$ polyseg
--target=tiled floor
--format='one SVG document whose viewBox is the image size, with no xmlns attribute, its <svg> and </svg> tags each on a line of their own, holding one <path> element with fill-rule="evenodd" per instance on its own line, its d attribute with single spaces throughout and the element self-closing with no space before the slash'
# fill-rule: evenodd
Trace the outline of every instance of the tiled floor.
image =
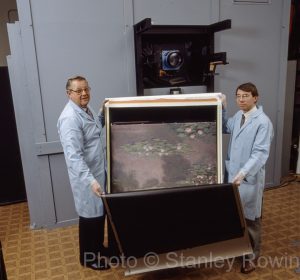
<svg viewBox="0 0 300 280">
<path fill-rule="evenodd" d="M 78 261 L 78 233 L 77 226 L 73 226 L 48 230 L 30 230 L 28 208 L 26 203 L 21 203 L 0 207 L 0 237 L 2 244 L 8 279 L 12 280 L 41 279 L 50 280 L 67 279 L 73 280 L 80 279 L 141 279 L 145 280 L 164 279 L 182 279 L 190 280 L 194 279 L 217 280 L 259 279 L 270 280 L 300 279 L 300 182 L 294 181 L 283 187 L 266 191 L 264 196 L 262 256 L 259 260 L 259 269 L 248 275 L 244 275 L 239 272 L 240 265 L 236 260 L 231 270 L 228 265 L 207 264 L 196 268 L 182 268 L 137 275 L 128 277 L 124 277 L 124 269 L 120 267 L 114 267 L 110 270 L 101 272 L 88 269 L 81 267 Z"/>
</svg>

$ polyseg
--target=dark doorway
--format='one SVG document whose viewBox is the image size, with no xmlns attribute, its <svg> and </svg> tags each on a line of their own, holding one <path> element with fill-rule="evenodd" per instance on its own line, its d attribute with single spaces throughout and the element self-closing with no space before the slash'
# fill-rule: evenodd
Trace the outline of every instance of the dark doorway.
<svg viewBox="0 0 300 280">
<path fill-rule="evenodd" d="M 1 155 L 0 177 L 2 181 L 0 191 L 0 205 L 24 201 L 26 200 L 26 194 L 21 159 L 18 139 L 11 91 L 8 71 L 8 67 L 0 67 L 0 86 L 1 90 L 0 99 L 0 119 L 2 120 L 0 123 L 2 157 Z"/>
<path fill-rule="evenodd" d="M 297 161 L 299 156 L 299 152 L 300 146 L 299 148 L 300 126 L 300 0 L 291 0 L 291 13 L 290 28 L 289 47 L 289 51 L 288 56 L 289 60 L 296 60 L 297 62 L 296 78 L 294 100 L 294 107 L 293 120 L 292 137 L 291 149 L 290 166 L 290 170 L 295 173 L 297 168 Z"/>
</svg>

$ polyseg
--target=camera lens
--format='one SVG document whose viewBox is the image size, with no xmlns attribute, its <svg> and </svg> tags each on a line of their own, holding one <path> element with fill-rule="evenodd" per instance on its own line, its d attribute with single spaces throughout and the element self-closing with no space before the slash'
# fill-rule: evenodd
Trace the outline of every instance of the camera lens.
<svg viewBox="0 0 300 280">
<path fill-rule="evenodd" d="M 178 52 L 171 52 L 168 57 L 168 63 L 170 66 L 175 68 L 180 66 L 183 60 L 181 54 Z"/>
<path fill-rule="evenodd" d="M 179 70 L 182 66 L 184 62 L 184 58 L 180 51 L 181 50 L 162 50 L 161 54 L 162 64 L 162 70 L 169 71 Z"/>
</svg>

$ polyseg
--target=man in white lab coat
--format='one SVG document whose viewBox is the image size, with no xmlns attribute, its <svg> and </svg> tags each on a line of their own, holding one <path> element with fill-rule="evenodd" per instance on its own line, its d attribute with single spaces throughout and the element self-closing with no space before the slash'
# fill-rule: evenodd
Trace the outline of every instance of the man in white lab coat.
<svg viewBox="0 0 300 280">
<path fill-rule="evenodd" d="M 106 259 L 102 256 L 105 249 L 103 244 L 104 238 L 104 230 L 105 214 L 101 195 L 105 190 L 105 145 L 103 139 L 103 129 L 98 117 L 88 105 L 90 98 L 90 88 L 86 79 L 80 76 L 76 76 L 67 80 L 66 90 L 69 100 L 62 112 L 57 122 L 58 131 L 63 149 L 74 199 L 76 210 L 79 216 L 79 233 L 80 263 L 84 266 L 97 270 L 107 269 L 109 266 Z"/>
<path fill-rule="evenodd" d="M 239 187 L 239 192 L 249 233 L 251 243 L 253 248 L 254 256 L 245 256 L 241 269 L 241 273 L 249 273 L 253 271 L 260 253 L 261 231 L 261 217 L 263 193 L 265 184 L 265 165 L 269 155 L 271 142 L 273 135 L 273 127 L 270 120 L 263 111 L 262 106 L 257 106 L 258 96 L 258 92 L 256 86 L 251 83 L 246 83 L 241 85 L 237 88 L 235 96 L 237 104 L 240 109 L 233 117 L 227 119 L 226 114 L 226 99 L 223 95 L 223 133 L 231 133 L 227 156 L 225 161 L 226 171 L 228 181 Z"/>
</svg>

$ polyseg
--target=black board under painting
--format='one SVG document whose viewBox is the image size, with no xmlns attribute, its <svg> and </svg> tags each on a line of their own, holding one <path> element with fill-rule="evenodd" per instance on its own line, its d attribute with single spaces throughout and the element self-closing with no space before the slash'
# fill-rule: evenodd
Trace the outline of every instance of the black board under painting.
<svg viewBox="0 0 300 280">
<path fill-rule="evenodd" d="M 120 123 L 122 122 L 111 123 L 110 131 L 111 133 L 111 171 L 112 193 L 176 187 L 199 185 L 217 184 L 217 139 L 216 122 L 205 121 L 201 122 L 175 122 L 153 123 Z"/>
</svg>

